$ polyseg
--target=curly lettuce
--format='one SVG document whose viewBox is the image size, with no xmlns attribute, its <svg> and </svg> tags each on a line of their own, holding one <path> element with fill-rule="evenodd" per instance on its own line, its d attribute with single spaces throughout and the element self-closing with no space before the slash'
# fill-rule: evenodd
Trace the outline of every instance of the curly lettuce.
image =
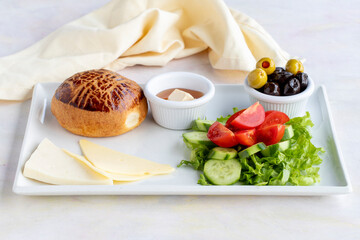
<svg viewBox="0 0 360 240">
<path fill-rule="evenodd" d="M 220 116 L 219 119 L 218 117 L 216 121 L 222 123 L 224 125 L 225 125 L 227 121 L 232 115 L 226 115 L 228 116 L 223 117 L 225 116 Z M 236 107 L 233 108 L 233 113 L 235 113 L 239 111 L 240 110 Z"/>
<path fill-rule="evenodd" d="M 205 163 L 209 152 L 209 148 L 205 145 L 201 144 L 196 144 L 188 142 L 184 137 L 185 146 L 186 145 L 190 150 L 191 148 L 190 161 L 186 160 L 182 160 L 178 165 L 177 167 L 181 167 L 183 165 L 187 165 L 192 167 L 196 170 L 203 170 L 204 166 Z"/>
</svg>

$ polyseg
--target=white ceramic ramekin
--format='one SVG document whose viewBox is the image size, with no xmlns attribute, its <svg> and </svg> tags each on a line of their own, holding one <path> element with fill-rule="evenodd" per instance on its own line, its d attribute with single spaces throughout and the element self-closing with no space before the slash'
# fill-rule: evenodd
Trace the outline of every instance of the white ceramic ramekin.
<svg viewBox="0 0 360 240">
<path fill-rule="evenodd" d="M 290 96 L 274 96 L 265 94 L 260 92 L 249 86 L 246 78 L 244 83 L 245 91 L 248 93 L 251 104 L 258 102 L 264 107 L 265 111 L 271 110 L 275 110 L 283 112 L 287 114 L 291 118 L 300 116 L 304 115 L 306 109 L 306 105 L 309 98 L 314 90 L 314 82 L 309 76 L 308 81 L 308 85 L 306 89 L 302 92 L 298 94 Z"/>
<path fill-rule="evenodd" d="M 152 115 L 156 123 L 163 127 L 176 130 L 190 129 L 193 119 L 202 118 L 205 116 L 206 105 L 213 97 L 215 93 L 215 88 L 212 82 L 204 76 L 188 72 L 170 72 L 158 75 L 150 79 L 145 86 L 144 91 L 145 95 L 149 102 Z M 190 101 L 181 102 L 165 100 L 156 96 L 160 92 L 167 89 L 171 89 L 172 88 L 182 88 L 200 91 L 205 94 L 201 97 Z"/>
</svg>

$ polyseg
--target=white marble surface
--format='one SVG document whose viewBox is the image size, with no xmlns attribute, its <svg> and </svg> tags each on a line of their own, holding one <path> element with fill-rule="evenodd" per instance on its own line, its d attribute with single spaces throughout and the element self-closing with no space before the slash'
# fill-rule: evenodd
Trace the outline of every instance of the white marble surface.
<svg viewBox="0 0 360 240">
<path fill-rule="evenodd" d="M 300 56 L 307 59 L 305 67 L 316 83 L 326 85 L 337 134 L 353 187 L 353 193 L 347 195 L 320 197 L 231 196 L 83 196 L 31 197 L 15 195 L 11 190 L 30 106 L 30 102 L 0 102 L 0 239 L 206 239 L 338 239 L 351 240 L 360 238 L 360 173 L 359 131 L 360 108 L 359 102 L 360 76 L 358 72 L 360 60 L 360 2 L 355 0 L 347 1 L 320 0 L 272 1 L 236 1 L 227 0 L 228 5 L 242 11 L 253 17 L 267 29 L 285 50 L 295 56 Z M 12 54 L 29 46 L 62 25 L 87 13 L 103 5 L 108 0 L 32 0 L 0 0 L 0 57 Z M 216 82 L 237 82 L 239 74 L 235 72 L 214 70 L 209 67 L 207 57 L 203 54 L 197 56 L 172 62 L 164 68 L 152 67 L 135 67 L 126 69 L 121 73 L 144 83 L 150 75 L 171 70 L 186 70 L 200 73 L 212 78 Z"/>
</svg>

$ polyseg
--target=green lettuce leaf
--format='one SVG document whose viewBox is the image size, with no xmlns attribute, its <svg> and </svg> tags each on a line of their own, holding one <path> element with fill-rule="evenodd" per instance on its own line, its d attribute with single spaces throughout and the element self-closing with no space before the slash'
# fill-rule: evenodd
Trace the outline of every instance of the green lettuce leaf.
<svg viewBox="0 0 360 240">
<path fill-rule="evenodd" d="M 188 142 L 185 138 L 183 140 L 186 146 L 191 149 L 190 157 L 190 161 L 186 160 L 182 160 L 178 165 L 177 167 L 181 167 L 183 165 L 191 166 L 192 167 L 196 170 L 203 170 L 205 162 L 209 153 L 209 149 L 206 145 L 200 144 L 196 144 Z"/>
<path fill-rule="evenodd" d="M 205 174 L 200 174 L 199 181 L 198 179 L 198 184 L 203 185 L 213 185 L 209 183 L 204 175 Z"/>
<path fill-rule="evenodd" d="M 229 115 L 224 117 L 221 115 L 220 117 L 216 119 L 216 121 L 221 123 L 221 124 L 225 125 L 227 121 L 231 116 L 232 115 Z"/>
<path fill-rule="evenodd" d="M 221 115 L 216 121 L 222 123 L 224 125 L 225 125 L 227 121 L 232 115 L 232 114 L 226 116 L 225 117 Z M 233 110 L 233 114 L 239 111 L 237 107 L 234 107 Z"/>
<path fill-rule="evenodd" d="M 315 147 L 311 142 L 312 137 L 309 130 L 314 125 L 310 118 L 310 114 L 307 112 L 305 116 L 291 119 L 286 125 L 292 125 L 294 132 L 294 136 L 291 141 L 291 147 L 283 152 L 277 151 L 269 157 L 262 157 L 261 154 L 257 155 L 253 155 L 245 159 L 241 159 L 241 163 L 243 171 L 240 180 L 242 183 L 250 185 L 300 185 L 305 186 L 320 182 L 319 167 L 313 166 L 321 164 L 322 160 L 319 155 L 324 152 L 323 148 Z"/>
</svg>

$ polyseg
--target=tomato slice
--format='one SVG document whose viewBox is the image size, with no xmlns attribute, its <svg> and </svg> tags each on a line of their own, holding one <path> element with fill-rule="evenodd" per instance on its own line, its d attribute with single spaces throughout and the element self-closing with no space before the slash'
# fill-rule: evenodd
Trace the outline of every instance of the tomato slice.
<svg viewBox="0 0 360 240">
<path fill-rule="evenodd" d="M 285 130 L 285 125 L 281 124 L 277 124 L 273 125 L 267 126 L 257 129 L 256 132 L 256 137 L 259 142 L 262 142 L 266 144 L 266 145 L 270 145 L 278 143 L 282 138 L 284 134 Z"/>
<path fill-rule="evenodd" d="M 265 112 L 265 119 L 263 123 L 261 125 L 257 127 L 258 129 L 261 128 L 276 124 L 283 124 L 289 121 L 290 120 L 288 116 L 284 113 L 279 111 L 270 110 L 272 111 L 269 111 Z"/>
<path fill-rule="evenodd" d="M 274 112 L 277 112 L 274 110 L 270 110 L 265 112 L 265 117 Z"/>
<path fill-rule="evenodd" d="M 231 123 L 231 125 L 237 128 L 242 130 L 254 128 L 258 126 L 264 122 L 265 117 L 265 113 L 264 109 L 260 103 L 256 102 L 235 118 Z"/>
<path fill-rule="evenodd" d="M 234 133 L 219 122 L 215 122 L 215 123 L 211 125 L 208 131 L 207 136 L 209 139 L 217 145 L 221 147 L 232 147 L 238 144 L 237 143 Z"/>
<path fill-rule="evenodd" d="M 247 146 L 251 146 L 257 143 L 256 134 L 256 130 L 255 128 L 253 129 L 245 130 L 241 130 L 234 133 L 237 141 L 239 144 Z"/>
<path fill-rule="evenodd" d="M 227 121 L 225 125 L 225 127 L 226 127 L 231 130 L 234 131 L 239 130 L 237 129 L 233 126 L 231 124 L 232 121 L 239 115 L 247 109 L 243 109 L 233 114 Z"/>
</svg>

